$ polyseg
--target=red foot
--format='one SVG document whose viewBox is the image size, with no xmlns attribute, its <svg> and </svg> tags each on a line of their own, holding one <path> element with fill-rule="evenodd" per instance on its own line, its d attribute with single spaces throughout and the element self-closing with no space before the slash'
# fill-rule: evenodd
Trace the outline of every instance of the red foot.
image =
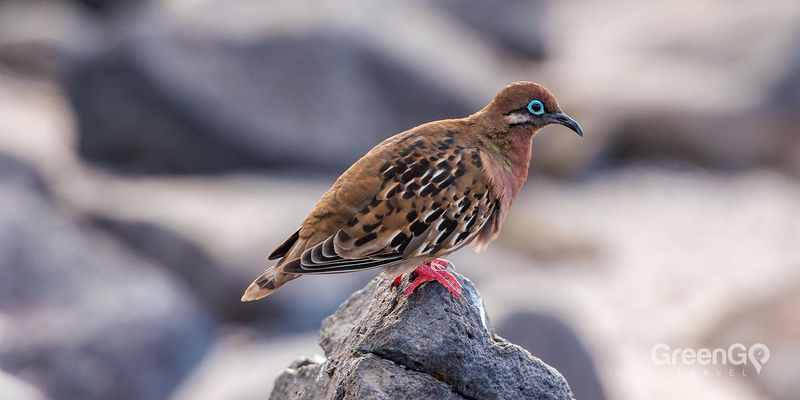
<svg viewBox="0 0 800 400">
<path fill-rule="evenodd" d="M 461 296 L 462 287 L 454 275 L 452 275 L 446 268 L 452 264 L 448 261 L 440 259 L 436 259 L 426 263 L 422 264 L 415 269 L 416 277 L 414 280 L 404 292 L 405 297 L 410 296 L 414 291 L 418 287 L 424 283 L 430 281 L 435 281 L 442 285 L 452 294 L 457 298 Z M 401 283 L 402 275 L 398 275 L 392 283 L 392 287 L 397 287 Z"/>
</svg>

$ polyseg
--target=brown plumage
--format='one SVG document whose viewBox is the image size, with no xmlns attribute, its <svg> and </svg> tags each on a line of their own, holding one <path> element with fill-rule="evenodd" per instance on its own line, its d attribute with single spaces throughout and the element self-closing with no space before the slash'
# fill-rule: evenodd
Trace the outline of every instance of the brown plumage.
<svg viewBox="0 0 800 400">
<path fill-rule="evenodd" d="M 579 125 L 563 113 L 552 95 L 543 86 L 530 82 L 517 82 L 506 87 L 483 109 L 467 117 L 427 123 L 384 140 L 344 172 L 323 196 L 295 233 L 269 255 L 270 260 L 280 259 L 276 265 L 269 268 L 249 286 L 241 300 L 248 301 L 265 297 L 287 282 L 304 274 L 342 273 L 369 268 L 384 267 L 389 274 L 398 275 L 443 256 L 471 243 L 479 250 L 496 238 L 511 204 L 527 176 L 533 135 L 541 128 L 552 123 L 562 124 L 582 135 Z"/>
</svg>

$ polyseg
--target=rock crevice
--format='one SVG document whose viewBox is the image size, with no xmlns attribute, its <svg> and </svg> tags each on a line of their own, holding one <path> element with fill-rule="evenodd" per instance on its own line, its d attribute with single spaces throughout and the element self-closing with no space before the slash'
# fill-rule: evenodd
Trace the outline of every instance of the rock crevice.
<svg viewBox="0 0 800 400">
<path fill-rule="evenodd" d="M 455 399 L 573 399 L 572 394 L 566 381 L 560 373 L 523 349 L 495 335 L 474 285 L 464 277 L 457 276 L 465 290 L 462 299 L 454 299 L 444 288 L 434 284 L 425 285 L 408 299 L 389 287 L 389 281 L 383 277 L 376 278 L 341 305 L 335 313 L 323 322 L 319 342 L 325 353 L 326 359 L 304 359 L 296 361 L 278 377 L 271 396 L 272 400 L 327 399 L 418 399 L 422 398 Z"/>
<path fill-rule="evenodd" d="M 462 399 L 469 400 L 478 400 L 468 395 L 463 393 L 462 393 L 456 388 L 452 386 L 446 381 L 436 374 L 419 366 L 410 366 L 397 359 L 390 356 L 374 352 L 370 352 L 365 355 L 371 355 L 400 367 L 404 369 L 426 375 L 433 378 L 450 389 Z"/>
</svg>

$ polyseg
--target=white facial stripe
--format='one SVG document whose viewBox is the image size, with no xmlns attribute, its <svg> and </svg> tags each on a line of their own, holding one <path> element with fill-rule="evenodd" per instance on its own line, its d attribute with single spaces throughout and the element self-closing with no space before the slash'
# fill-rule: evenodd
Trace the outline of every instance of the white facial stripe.
<svg viewBox="0 0 800 400">
<path fill-rule="evenodd" d="M 512 113 L 505 117 L 506 122 L 510 125 L 512 124 L 516 124 L 523 123 L 531 121 L 531 117 L 527 114 L 516 113 Z"/>
</svg>

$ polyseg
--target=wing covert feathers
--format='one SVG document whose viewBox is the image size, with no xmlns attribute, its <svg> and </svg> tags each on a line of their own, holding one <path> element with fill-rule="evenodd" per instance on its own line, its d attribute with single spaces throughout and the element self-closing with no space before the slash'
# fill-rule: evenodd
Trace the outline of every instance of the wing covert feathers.
<svg viewBox="0 0 800 400">
<path fill-rule="evenodd" d="M 325 238 L 304 250 L 298 260 L 281 265 L 283 272 L 294 274 L 340 273 L 368 268 L 387 267 L 412 258 L 432 258 L 449 253 L 473 241 L 498 210 L 499 203 L 484 176 L 480 151 L 477 146 L 470 146 L 455 129 L 442 132 L 421 132 L 385 141 L 347 171 L 323 198 L 315 210 L 301 229 L 300 238 L 316 229 L 327 234 Z M 357 207 L 339 202 L 323 203 L 328 199 L 342 199 L 341 195 L 331 191 L 350 191 L 350 197 L 361 202 Z M 366 196 L 351 196 L 361 190 L 362 181 L 347 178 L 367 177 L 372 190 Z M 350 215 L 344 219 L 335 208 L 351 209 Z M 365 171 L 352 170 L 363 167 Z M 337 219 L 339 224 L 330 224 Z"/>
<path fill-rule="evenodd" d="M 268 260 L 273 260 L 278 259 L 285 256 L 298 240 L 299 236 L 300 229 L 299 229 L 290 236 L 280 245 L 273 250 L 268 257 Z"/>
<path fill-rule="evenodd" d="M 489 158 L 469 134 L 463 132 L 464 125 L 449 120 L 433 124 L 427 124 L 385 140 L 345 171 L 322 197 L 300 228 L 269 254 L 269 260 L 281 258 L 276 265 L 269 268 L 249 286 L 241 300 L 250 301 L 265 297 L 287 282 L 304 274 L 332 274 L 372 268 L 396 266 L 410 260 L 422 260 L 440 257 L 473 242 L 480 249 L 497 236 L 500 222 L 502 198 L 487 175 L 485 163 Z"/>
</svg>

